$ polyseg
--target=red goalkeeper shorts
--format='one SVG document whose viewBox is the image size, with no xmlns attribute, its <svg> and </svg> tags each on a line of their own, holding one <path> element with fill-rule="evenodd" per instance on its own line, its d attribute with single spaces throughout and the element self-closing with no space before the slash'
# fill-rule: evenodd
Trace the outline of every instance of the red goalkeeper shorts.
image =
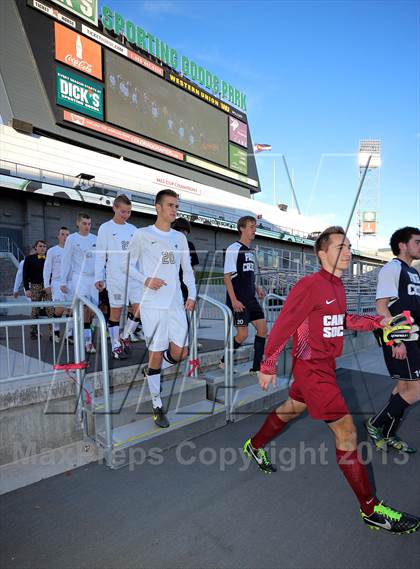
<svg viewBox="0 0 420 569">
<path fill-rule="evenodd" d="M 314 419 L 332 422 L 341 418 L 349 413 L 347 406 L 340 389 L 336 381 L 335 359 L 315 360 L 307 360 L 295 359 L 293 363 L 293 373 L 294 381 L 289 390 L 289 395 L 292 399 L 306 404 L 309 415 Z"/>
</svg>

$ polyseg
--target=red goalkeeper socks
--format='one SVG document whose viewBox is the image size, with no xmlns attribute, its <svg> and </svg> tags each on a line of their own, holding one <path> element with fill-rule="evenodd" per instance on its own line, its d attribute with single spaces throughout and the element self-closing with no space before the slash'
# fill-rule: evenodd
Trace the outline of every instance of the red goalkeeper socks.
<svg viewBox="0 0 420 569">
<path fill-rule="evenodd" d="M 361 464 L 356 450 L 352 451 L 347 451 L 336 449 L 336 457 L 337 463 L 353 491 L 356 495 L 359 502 L 361 510 L 367 515 L 371 515 L 374 510 L 374 506 L 379 503 L 373 492 L 368 476 L 367 470 L 365 466 Z"/>
<path fill-rule="evenodd" d="M 255 448 L 262 448 L 279 434 L 283 430 L 287 423 L 282 421 L 277 415 L 276 411 L 272 411 L 267 417 L 264 423 L 258 432 L 251 440 L 251 445 Z"/>
</svg>

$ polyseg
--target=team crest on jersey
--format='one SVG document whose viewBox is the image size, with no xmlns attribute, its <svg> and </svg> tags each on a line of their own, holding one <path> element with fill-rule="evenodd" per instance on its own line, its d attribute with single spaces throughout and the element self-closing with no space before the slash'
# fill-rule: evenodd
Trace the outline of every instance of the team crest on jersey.
<svg viewBox="0 0 420 569">
<path fill-rule="evenodd" d="M 246 252 L 244 253 L 245 259 L 245 261 L 242 268 L 243 272 L 252 271 L 254 271 L 254 256 L 253 252 Z"/>
<path fill-rule="evenodd" d="M 413 296 L 420 296 L 420 276 L 417 274 L 408 271 L 408 275 L 411 282 L 407 287 L 407 291 L 408 295 Z"/>
<path fill-rule="evenodd" d="M 129 245 L 129 241 L 128 240 L 125 240 L 121 241 L 121 247 L 123 251 L 127 250 Z"/>
<path fill-rule="evenodd" d="M 323 337 L 326 338 L 342 337 L 344 330 L 344 314 L 329 314 L 323 316 Z"/>
</svg>

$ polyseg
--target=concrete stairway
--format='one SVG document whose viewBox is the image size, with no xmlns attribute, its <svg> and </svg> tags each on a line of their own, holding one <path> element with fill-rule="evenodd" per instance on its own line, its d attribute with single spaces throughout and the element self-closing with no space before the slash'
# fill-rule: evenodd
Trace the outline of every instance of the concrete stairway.
<svg viewBox="0 0 420 569">
<path fill-rule="evenodd" d="M 12 295 L 13 290 L 17 268 L 15 264 L 12 260 L 11 256 L 3 253 L 0 257 L 0 296 Z"/>
<path fill-rule="evenodd" d="M 271 409 L 277 405 L 286 398 L 286 392 L 289 382 L 289 377 L 283 375 L 277 377 L 277 387 L 271 387 L 265 392 L 259 387 L 257 375 L 248 373 L 252 364 L 248 361 L 234 365 L 234 385 L 232 398 L 233 410 L 232 420 L 237 421 L 251 414 L 258 413 Z M 224 374 L 224 370 L 220 369 L 210 371 L 206 371 L 204 375 L 207 385 L 207 395 L 209 399 L 224 405 L 226 400 L 226 390 Z"/>
<path fill-rule="evenodd" d="M 226 425 L 226 414 L 224 404 L 207 399 L 207 387 L 206 380 L 186 377 L 182 373 L 179 377 L 170 376 L 162 381 L 162 400 L 171 426 L 165 430 L 156 426 L 151 415 L 152 410 L 151 399 L 146 381 L 142 379 L 130 389 L 125 386 L 111 393 L 112 449 L 108 464 L 112 468 L 117 468 L 134 462 L 137 452 L 136 448 L 141 447 L 143 453 L 149 454 L 155 448 L 162 450 L 170 448 L 184 441 Z M 104 449 L 106 445 L 104 402 L 103 395 L 95 398 L 85 408 L 95 433 L 94 437 L 98 445 Z"/>
</svg>

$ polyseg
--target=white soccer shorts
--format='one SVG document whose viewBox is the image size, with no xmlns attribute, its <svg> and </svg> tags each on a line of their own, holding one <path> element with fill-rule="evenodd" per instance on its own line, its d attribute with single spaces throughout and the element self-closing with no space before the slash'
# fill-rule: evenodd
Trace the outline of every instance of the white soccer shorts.
<svg viewBox="0 0 420 569">
<path fill-rule="evenodd" d="M 127 288 L 125 285 L 125 281 L 116 282 L 115 280 L 107 280 L 106 285 L 110 306 L 113 308 L 121 308 L 125 305 L 132 304 L 139 304 L 141 300 L 142 290 L 140 283 L 133 281 L 129 281 Z"/>
<path fill-rule="evenodd" d="M 149 351 L 158 352 L 166 350 L 171 342 L 180 347 L 184 347 L 188 345 L 188 324 L 185 310 L 183 306 L 178 307 L 174 309 L 162 309 L 152 308 L 142 305 L 140 311 L 143 329 L 147 346 Z"/>
<path fill-rule="evenodd" d="M 77 277 L 71 281 L 69 288 L 69 293 L 67 296 L 69 300 L 73 300 L 74 295 L 77 290 L 78 296 L 83 296 L 90 300 L 93 304 L 98 305 L 99 299 L 99 293 L 95 286 L 93 274 L 92 277 L 82 277 L 84 276 Z"/>
<path fill-rule="evenodd" d="M 58 281 L 56 282 L 52 281 L 50 287 L 51 287 L 51 291 L 52 301 L 60 302 L 60 301 L 64 302 L 67 301 L 67 295 L 61 291 L 60 286 L 60 282 Z"/>
</svg>

